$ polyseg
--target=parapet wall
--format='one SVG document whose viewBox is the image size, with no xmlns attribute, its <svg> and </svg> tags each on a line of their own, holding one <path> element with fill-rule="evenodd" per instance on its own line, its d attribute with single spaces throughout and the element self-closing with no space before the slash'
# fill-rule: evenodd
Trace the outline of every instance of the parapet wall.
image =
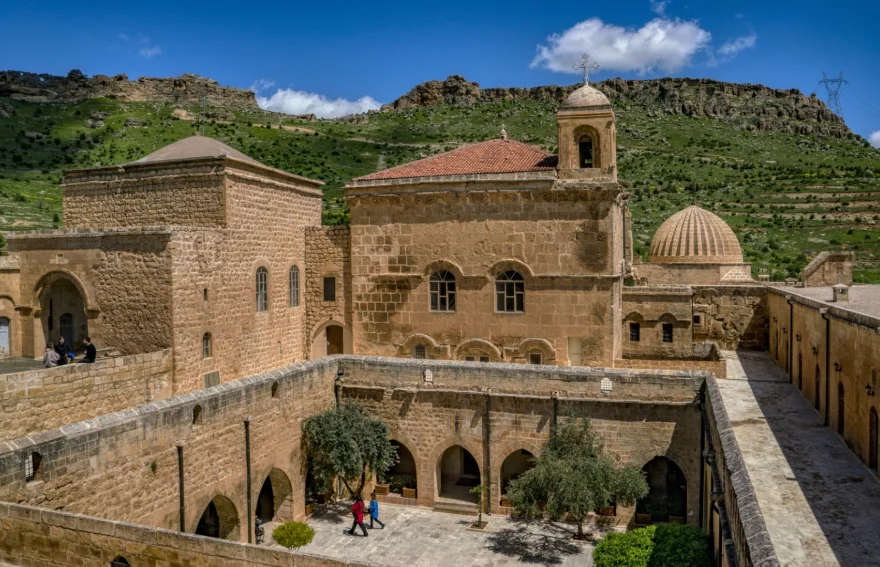
<svg viewBox="0 0 880 567">
<path fill-rule="evenodd" d="M 52 429 L 66 424 L 133 407 L 141 403 L 164 399 L 171 395 L 172 365 L 171 349 L 156 352 L 99 360 L 92 364 L 73 364 L 47 369 L 0 375 L 0 439 L 8 440 Z"/>
</svg>

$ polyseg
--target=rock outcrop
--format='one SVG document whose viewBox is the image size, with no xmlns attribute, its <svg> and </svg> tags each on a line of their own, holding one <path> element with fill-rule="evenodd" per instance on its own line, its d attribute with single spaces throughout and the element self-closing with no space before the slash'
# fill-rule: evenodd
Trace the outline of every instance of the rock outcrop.
<svg viewBox="0 0 880 567">
<path fill-rule="evenodd" d="M 186 74 L 173 78 L 158 78 L 142 77 L 135 81 L 129 81 L 125 74 L 112 76 L 98 75 L 89 78 L 78 70 L 71 70 L 66 77 L 10 70 L 0 72 L 0 96 L 30 102 L 63 102 L 102 97 L 113 98 L 126 101 L 172 102 L 199 102 L 205 99 L 210 106 L 243 107 L 258 108 L 254 93 L 249 90 L 220 86 L 216 81 L 193 74 Z"/>
<path fill-rule="evenodd" d="M 630 80 L 615 78 L 594 84 L 615 104 L 632 104 L 645 107 L 656 113 L 676 114 L 694 117 L 710 117 L 739 122 L 743 128 L 751 130 L 765 130 L 846 137 L 853 135 L 840 117 L 831 112 L 823 102 L 814 95 L 806 97 L 797 89 L 774 89 L 760 85 L 729 83 L 707 79 L 671 78 L 644 80 Z M 384 111 L 399 110 L 445 104 L 465 105 L 488 102 L 532 100 L 554 102 L 561 102 L 581 84 L 562 86 L 555 85 L 526 88 L 493 88 L 481 89 L 478 83 L 468 81 L 460 75 L 452 75 L 444 81 L 428 81 L 417 86 L 405 95 L 383 107 Z"/>
</svg>

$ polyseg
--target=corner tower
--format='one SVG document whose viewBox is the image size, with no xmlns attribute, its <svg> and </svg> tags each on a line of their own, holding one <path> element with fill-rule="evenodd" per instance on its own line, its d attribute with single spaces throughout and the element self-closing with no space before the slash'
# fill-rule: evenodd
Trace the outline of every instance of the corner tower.
<svg viewBox="0 0 880 567">
<path fill-rule="evenodd" d="M 560 179 L 590 179 L 617 180 L 616 159 L 616 137 L 615 118 L 609 99 L 601 92 L 586 82 L 583 86 L 571 93 L 557 113 L 558 141 L 559 148 L 558 173 Z"/>
</svg>

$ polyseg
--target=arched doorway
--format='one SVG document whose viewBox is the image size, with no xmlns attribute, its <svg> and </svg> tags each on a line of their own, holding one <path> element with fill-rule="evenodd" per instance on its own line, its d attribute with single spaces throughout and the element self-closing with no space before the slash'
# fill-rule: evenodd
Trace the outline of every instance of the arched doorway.
<svg viewBox="0 0 880 567">
<path fill-rule="evenodd" d="M 476 499 L 469 491 L 481 483 L 480 469 L 476 460 L 470 452 L 459 445 L 453 445 L 444 451 L 437 465 L 437 474 L 439 481 L 439 497 L 445 499 L 456 500 L 475 503 Z"/>
<path fill-rule="evenodd" d="M 417 488 L 417 470 L 414 458 L 412 454 L 406 446 L 392 439 L 391 443 L 397 451 L 398 461 L 392 468 L 388 470 L 385 476 L 386 483 L 389 485 L 391 492 L 403 495 L 403 488 L 414 490 Z"/>
<path fill-rule="evenodd" d="M 506 496 L 507 490 L 510 482 L 518 478 L 524 473 L 534 466 L 534 455 L 527 450 L 522 449 L 512 453 L 506 457 L 502 464 L 500 472 L 500 491 L 502 499 Z"/>
<path fill-rule="evenodd" d="M 73 315 L 69 313 L 65 313 L 60 316 L 59 321 L 60 337 L 64 338 L 68 345 L 75 345 L 74 328 L 74 322 Z"/>
<path fill-rule="evenodd" d="M 86 311 L 85 301 L 79 287 L 67 276 L 57 273 L 50 274 L 44 281 L 48 282 L 39 294 L 41 324 L 44 338 L 43 345 L 39 345 L 39 351 L 48 342 L 56 343 L 61 336 L 72 348 L 76 348 L 88 334 L 88 322 Z"/>
<path fill-rule="evenodd" d="M 840 435 L 844 435 L 845 427 L 845 393 L 843 384 L 839 382 L 838 389 L 837 414 L 837 431 Z"/>
<path fill-rule="evenodd" d="M 289 479 L 285 473 L 279 469 L 273 468 L 267 476 L 258 495 L 255 514 L 263 523 L 270 522 L 284 522 L 293 520 L 293 509 L 292 488 Z"/>
<path fill-rule="evenodd" d="M 878 413 L 876 409 L 872 407 L 869 416 L 869 456 L 868 460 L 869 468 L 877 472 L 878 470 L 878 451 L 880 451 L 879 443 L 880 445 L 880 431 L 878 431 Z"/>
<path fill-rule="evenodd" d="M 5 317 L 0 317 L 0 357 L 10 356 L 10 320 Z"/>
<path fill-rule="evenodd" d="M 814 398 L 814 406 L 816 410 L 820 410 L 820 389 L 821 383 L 820 368 L 818 363 L 815 368 Z"/>
<path fill-rule="evenodd" d="M 238 513 L 232 501 L 221 495 L 217 495 L 206 507 L 199 521 L 195 531 L 196 535 L 240 541 L 240 525 Z"/>
<path fill-rule="evenodd" d="M 110 563 L 110 567 L 131 567 L 129 562 L 125 558 L 121 556 L 116 556 Z"/>
<path fill-rule="evenodd" d="M 668 522 L 687 523 L 687 486 L 685 476 L 679 467 L 671 460 L 665 457 L 655 457 L 642 468 L 646 475 L 646 479 L 649 485 L 649 492 L 647 496 L 636 503 L 636 514 L 650 514 L 652 522 Z"/>
<path fill-rule="evenodd" d="M 327 355 L 343 354 L 344 350 L 344 345 L 343 328 L 339 325 L 329 325 L 326 329 L 325 333 L 327 345 Z"/>
<path fill-rule="evenodd" d="M 350 329 L 341 323 L 335 320 L 331 320 L 320 325 L 312 331 L 310 353 L 312 361 L 328 355 L 337 354 L 352 354 L 352 335 Z"/>
</svg>

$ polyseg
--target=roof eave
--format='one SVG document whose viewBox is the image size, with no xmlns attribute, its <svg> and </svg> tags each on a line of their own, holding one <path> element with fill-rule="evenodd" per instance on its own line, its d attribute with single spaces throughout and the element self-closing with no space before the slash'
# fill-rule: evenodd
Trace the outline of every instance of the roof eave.
<svg viewBox="0 0 880 567">
<path fill-rule="evenodd" d="M 547 170 L 497 173 L 481 173 L 394 178 L 378 179 L 354 179 L 345 185 L 342 189 L 362 189 L 379 187 L 402 186 L 411 186 L 423 184 L 449 184 L 518 181 L 557 181 L 557 175 L 556 168 Z"/>
</svg>

